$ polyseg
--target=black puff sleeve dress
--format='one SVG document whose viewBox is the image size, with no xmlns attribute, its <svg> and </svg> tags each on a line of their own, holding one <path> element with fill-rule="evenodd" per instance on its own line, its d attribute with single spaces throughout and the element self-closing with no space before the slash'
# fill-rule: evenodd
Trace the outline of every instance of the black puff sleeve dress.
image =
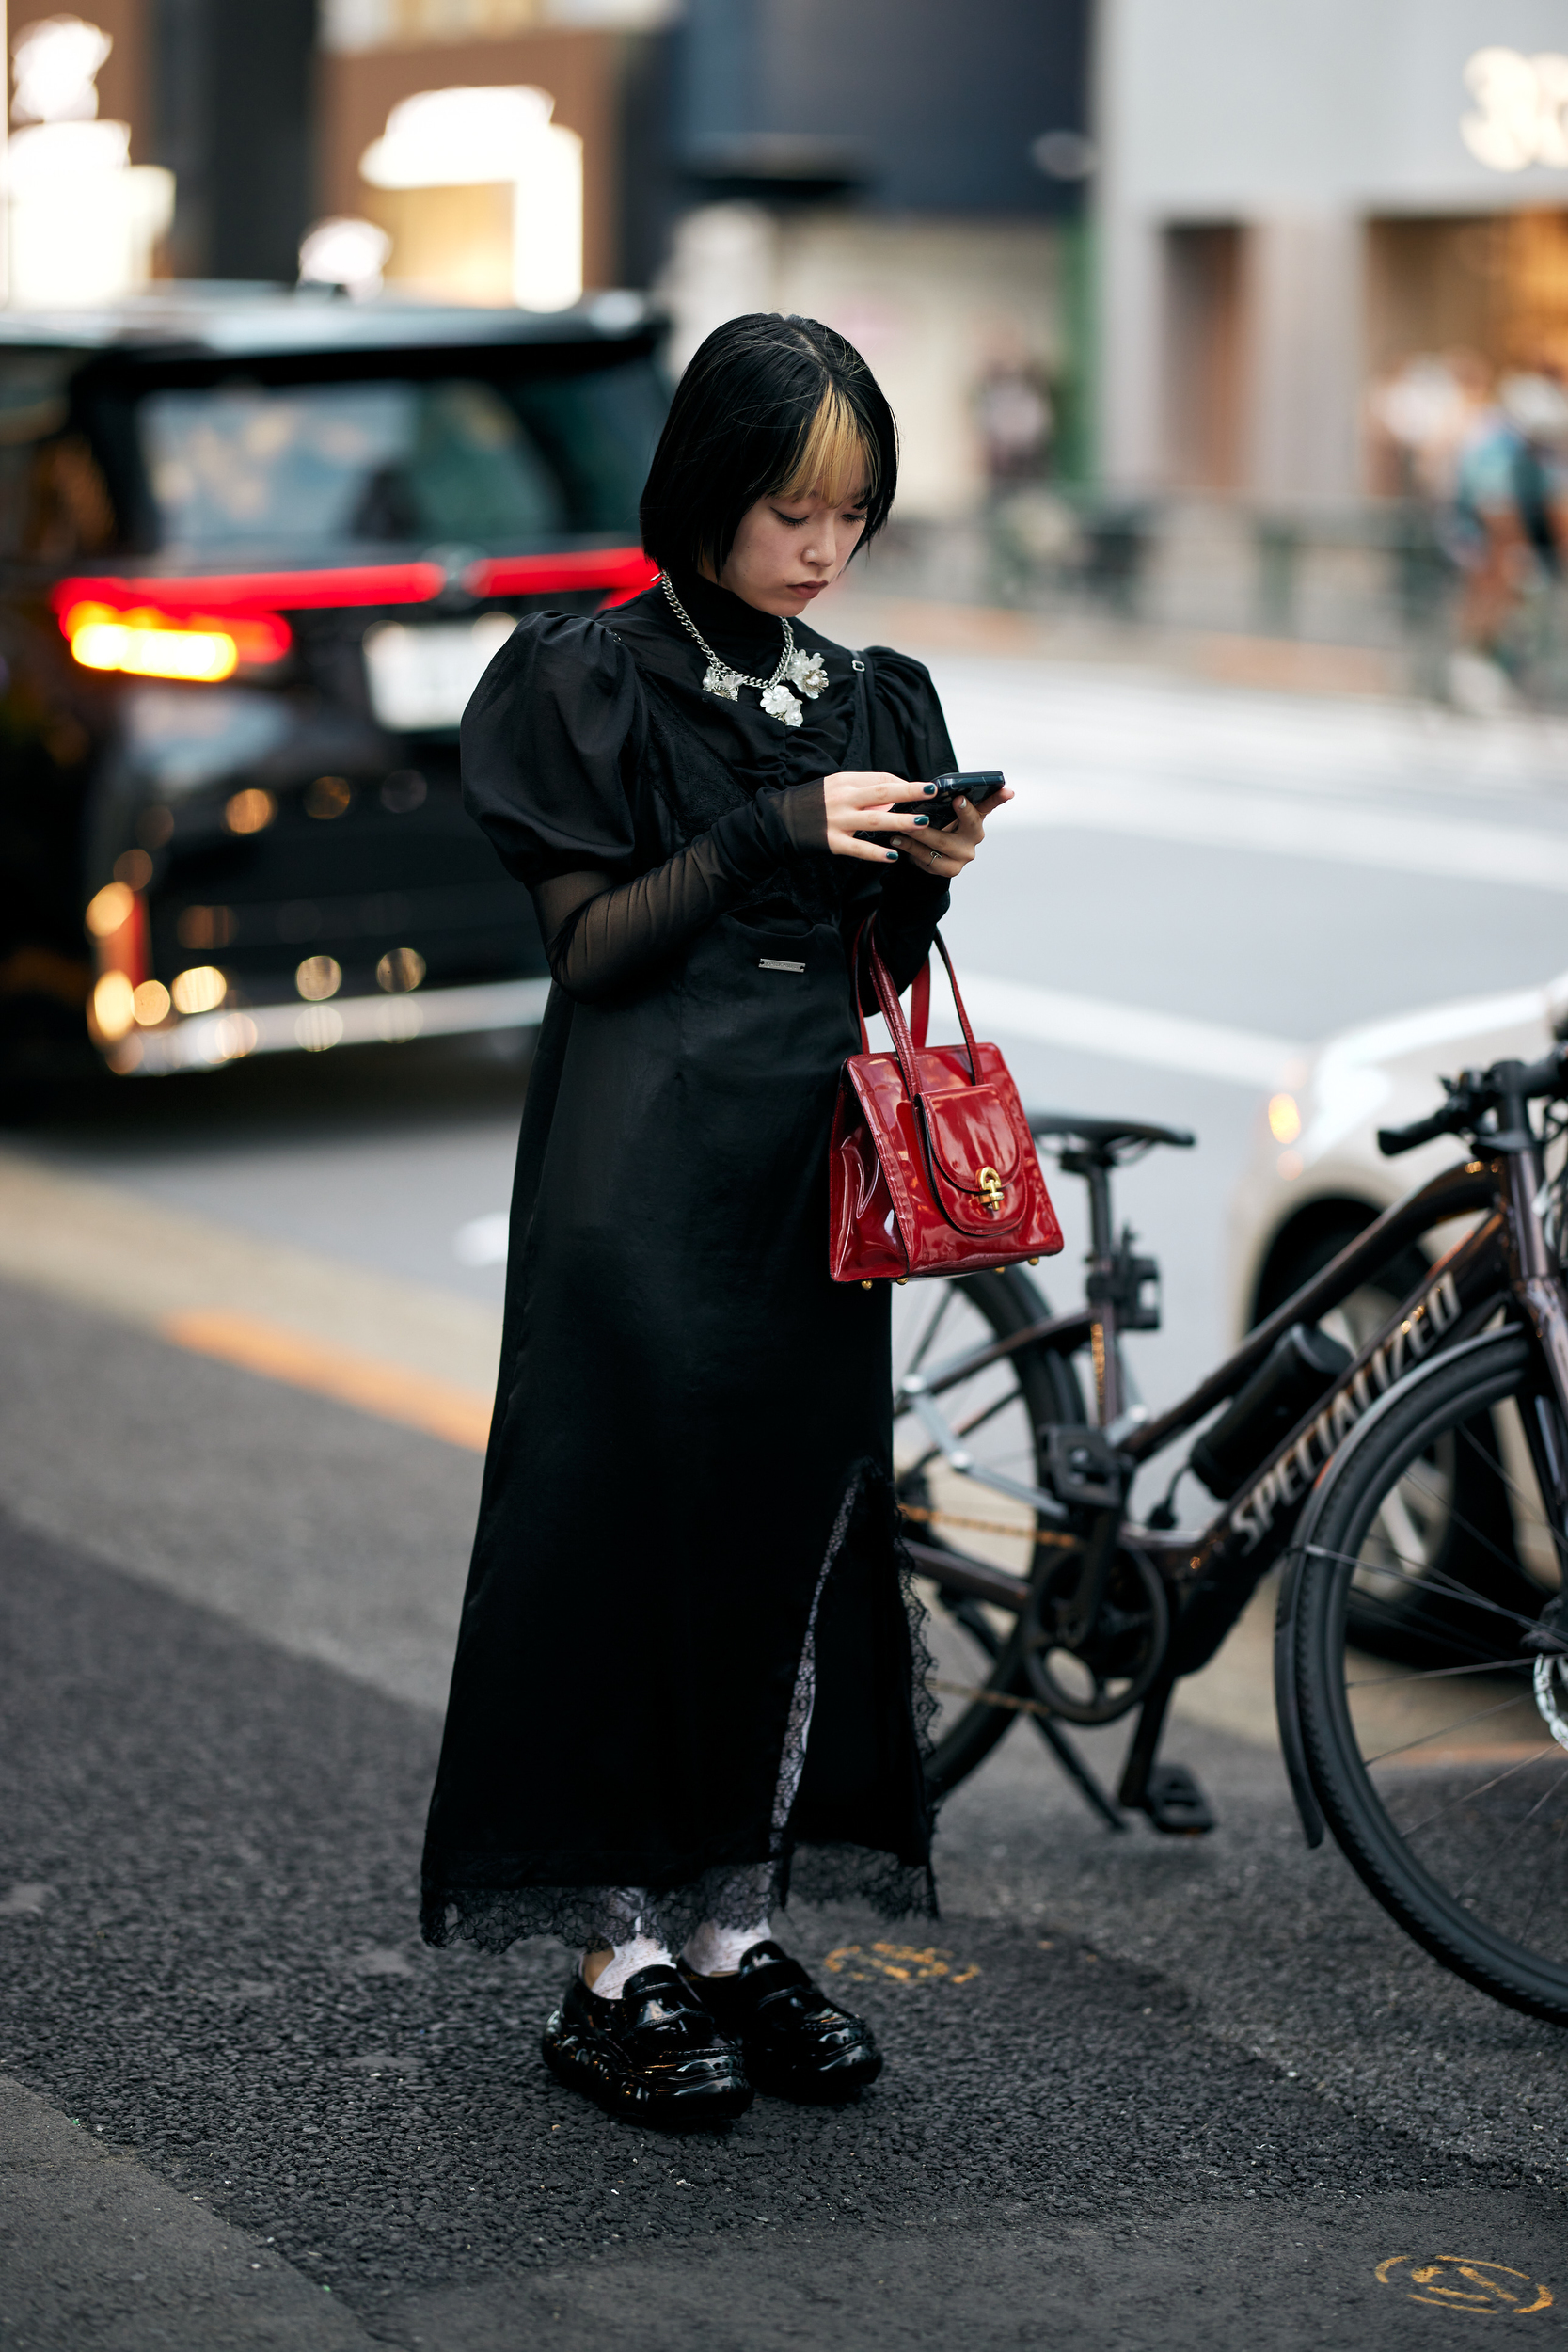
<svg viewBox="0 0 1568 2352">
<path fill-rule="evenodd" d="M 938 700 L 921 665 L 882 648 L 855 657 L 798 624 L 797 644 L 819 654 L 829 685 L 787 728 L 745 687 L 733 704 L 701 691 L 705 663 L 657 588 L 597 620 L 545 613 L 523 620 L 477 689 L 462 728 L 465 797 L 508 866 L 534 894 L 555 978 L 526 1099 L 515 1181 L 499 1390 L 424 1860 L 423 1932 L 432 1943 L 460 1934 L 493 1948 L 541 1931 L 584 1946 L 658 1932 L 673 1947 L 704 1917 L 744 1927 L 788 1896 L 864 1899 L 889 1916 L 935 1910 L 922 1760 L 926 1661 L 901 1575 L 892 1499 L 889 1293 L 829 1279 L 828 1136 L 842 1062 L 858 1047 L 847 945 L 870 910 L 900 985 L 923 962 L 947 894 L 904 860 L 884 868 L 827 855 L 822 777 L 873 767 L 920 781 L 955 764 Z M 770 675 L 782 645 L 781 623 L 703 580 L 680 580 L 681 598 L 710 644 L 740 672 Z"/>
</svg>

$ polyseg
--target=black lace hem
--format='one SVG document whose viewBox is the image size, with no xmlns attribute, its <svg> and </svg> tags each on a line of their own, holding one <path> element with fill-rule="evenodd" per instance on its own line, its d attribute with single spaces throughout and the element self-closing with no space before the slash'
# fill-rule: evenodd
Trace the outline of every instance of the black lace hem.
<svg viewBox="0 0 1568 2352">
<path fill-rule="evenodd" d="M 461 1884 L 426 1880 L 421 1901 L 421 1935 L 433 1947 L 464 1940 L 496 1953 L 527 1937 L 552 1936 L 580 1949 L 624 1945 L 640 1935 L 656 1937 L 676 1951 L 702 1922 L 743 1930 L 787 1907 L 791 1895 L 810 1903 L 856 1903 L 887 1919 L 940 1915 L 930 1861 L 910 1863 L 893 1853 L 849 1844 L 797 1844 L 788 1837 L 788 1815 L 800 1782 L 815 1700 L 816 1617 L 823 1593 L 860 1509 L 875 1513 L 897 1572 L 908 1624 L 911 1722 L 921 1763 L 929 1757 L 938 1702 L 930 1684 L 936 1668 L 925 1634 L 927 1613 L 914 1586 L 914 1569 L 900 1537 L 895 1498 L 884 1472 L 863 1461 L 850 1478 L 831 1531 L 815 1588 L 780 1762 L 768 1861 L 715 1866 L 673 1887 Z"/>
<path fill-rule="evenodd" d="M 628 1943 L 636 1933 L 654 1936 L 677 1951 L 703 1921 L 741 1930 L 787 1908 L 790 1898 L 811 1903 L 856 1903 L 887 1919 L 938 1916 L 934 1878 L 929 1864 L 905 1864 L 894 1855 L 850 1846 L 801 1846 L 789 1855 L 742 1871 L 727 1866 L 708 1870 L 680 1888 L 631 1896 L 629 1890 L 579 1887 L 425 1887 L 421 1910 L 422 1939 L 433 1947 L 466 1941 L 493 1953 L 529 1937 L 552 1936 L 578 1950 Z"/>
</svg>

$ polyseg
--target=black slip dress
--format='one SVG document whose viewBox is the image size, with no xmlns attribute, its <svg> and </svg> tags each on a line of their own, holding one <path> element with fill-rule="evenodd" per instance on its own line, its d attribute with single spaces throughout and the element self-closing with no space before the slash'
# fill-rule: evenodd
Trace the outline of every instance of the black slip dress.
<svg viewBox="0 0 1568 2352">
<path fill-rule="evenodd" d="M 888 1916 L 934 1911 L 930 1808 L 921 1770 L 927 1664 L 900 1562 L 891 1499 L 889 1295 L 829 1279 L 826 1149 L 840 1069 L 858 1043 L 847 950 L 870 910 L 901 985 L 924 961 L 947 892 L 905 861 L 885 868 L 827 855 L 821 778 L 873 766 L 919 781 L 956 764 L 935 691 L 921 665 L 882 648 L 854 656 L 798 624 L 797 644 L 820 656 L 829 682 L 791 728 L 764 713 L 752 688 L 731 704 L 702 691 L 705 661 L 657 589 L 597 620 L 542 613 L 523 621 L 477 690 L 463 725 L 465 797 L 509 868 L 534 891 L 556 977 L 531 1076 L 517 1158 L 498 1396 L 424 1858 L 422 1931 L 435 1944 L 461 1934 L 491 1948 L 543 1931 L 582 1946 L 656 1932 L 675 1945 L 705 1916 L 743 1927 L 795 1893 L 865 1900 Z M 782 625 L 708 583 L 680 580 L 685 606 L 726 662 L 766 677 L 779 657 Z"/>
</svg>

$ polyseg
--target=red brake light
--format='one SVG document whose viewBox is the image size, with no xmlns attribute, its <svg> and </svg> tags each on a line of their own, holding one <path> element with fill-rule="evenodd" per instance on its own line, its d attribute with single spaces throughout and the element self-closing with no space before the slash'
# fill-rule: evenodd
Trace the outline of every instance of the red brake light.
<svg viewBox="0 0 1568 2352">
<path fill-rule="evenodd" d="M 89 669 L 213 683 L 230 675 L 238 666 L 270 665 L 288 653 L 293 636 L 281 611 L 382 607 L 433 601 L 449 584 L 446 568 L 432 562 L 181 578 L 102 576 L 58 581 L 50 597 L 76 660 Z M 640 548 L 630 547 L 476 559 L 463 573 L 463 585 L 476 596 L 608 590 L 607 606 L 624 602 L 652 584 L 659 574 Z"/>
<path fill-rule="evenodd" d="M 516 595 L 600 588 L 623 591 L 628 596 L 641 592 L 658 577 L 658 569 L 638 547 L 481 559 L 467 567 L 464 582 L 477 595 Z"/>
</svg>

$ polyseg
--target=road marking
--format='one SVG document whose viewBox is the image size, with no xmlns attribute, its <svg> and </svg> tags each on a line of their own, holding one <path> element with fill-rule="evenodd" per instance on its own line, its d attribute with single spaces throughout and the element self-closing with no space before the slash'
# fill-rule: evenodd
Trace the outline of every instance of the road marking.
<svg viewBox="0 0 1568 2352">
<path fill-rule="evenodd" d="M 459 1447 L 483 1454 L 488 1440 L 493 1400 L 484 1394 L 247 1314 L 214 1310 L 197 1310 L 167 1316 L 159 1327 L 162 1337 L 182 1348 L 328 1398 L 388 1421 L 429 1434 Z"/>
<path fill-rule="evenodd" d="M 822 1965 L 832 1974 L 847 1974 L 851 1981 L 863 1982 L 878 1975 L 903 1983 L 942 1979 L 958 1986 L 971 1982 L 982 1973 L 977 1965 L 970 1963 L 955 1967 L 952 1952 L 941 1947 L 917 1947 L 880 1942 L 865 1947 L 854 1943 L 837 1948 L 826 1956 Z"/>
<path fill-rule="evenodd" d="M 1473 2312 L 1480 2315 L 1524 2315 L 1551 2307 L 1555 2299 L 1550 2288 L 1527 2272 L 1498 2264 L 1447 2255 L 1422 2261 L 1406 2253 L 1386 2258 L 1376 2265 L 1375 2275 L 1382 2284 L 1410 2286 L 1408 2299 L 1444 2309 Z"/>
<path fill-rule="evenodd" d="M 1146 1008 L 1138 1008 L 966 971 L 962 990 L 973 1019 L 980 1027 L 1014 1037 L 1259 1089 L 1273 1087 L 1286 1065 L 1303 1055 L 1302 1045 L 1285 1039 Z"/>
<path fill-rule="evenodd" d="M 1568 895 L 1568 834 L 1438 816 L 1420 810 L 1377 810 L 1327 798 L 1215 787 L 1090 773 L 1059 779 L 1015 770 L 1010 776 L 1018 797 L 998 821 L 1011 828 L 1087 831 L 1296 857 L 1430 877 L 1495 883 Z"/>
</svg>

